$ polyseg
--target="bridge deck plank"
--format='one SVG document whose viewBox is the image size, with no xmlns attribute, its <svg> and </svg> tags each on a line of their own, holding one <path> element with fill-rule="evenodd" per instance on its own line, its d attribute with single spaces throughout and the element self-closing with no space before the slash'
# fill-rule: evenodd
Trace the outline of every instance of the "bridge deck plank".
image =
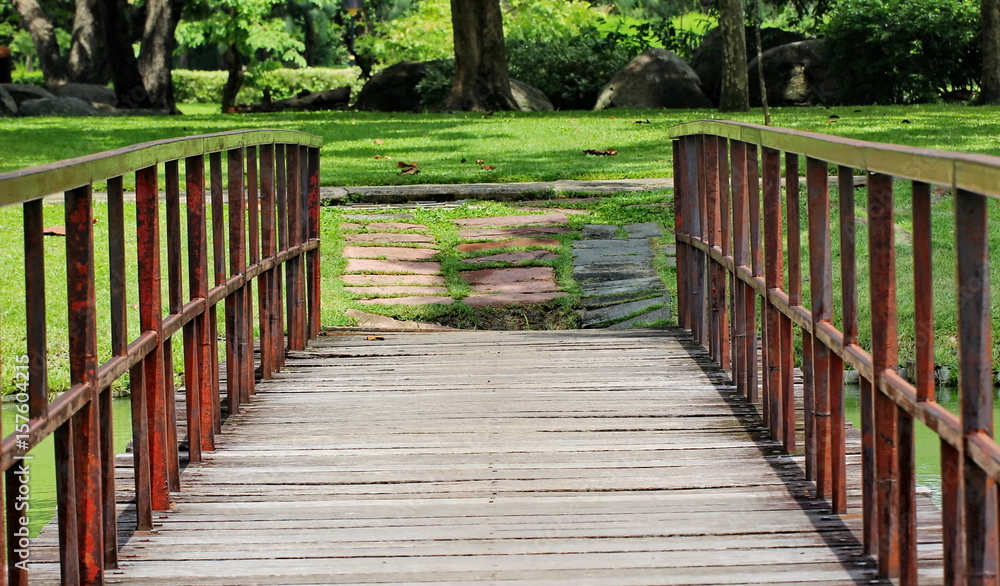
<svg viewBox="0 0 1000 586">
<path fill-rule="evenodd" d="M 674 330 L 592 331 L 556 332 L 479 332 L 383 334 L 384 340 L 370 341 L 359 335 L 321 337 L 309 351 L 291 354 L 285 372 L 259 384 L 251 405 L 227 421 L 217 451 L 186 468 L 173 510 L 157 515 L 155 532 L 145 535 L 122 533 L 121 568 L 108 571 L 108 582 L 154 584 L 577 584 L 872 584 L 874 565 L 860 552 L 860 496 L 852 490 L 848 516 L 832 516 L 824 503 L 808 499 L 812 484 L 802 480 L 801 457 L 787 454 L 764 436 L 756 410 L 735 395 L 725 376 L 688 337 Z M 940 583 L 939 515 L 928 499 L 921 499 L 921 583 Z M 32 577 L 40 583 L 55 578 L 57 556 L 50 527 L 34 543 Z M 131 471 L 128 457 L 119 458 L 120 527 L 127 529 L 135 515 L 128 505 Z M 851 482 L 858 486 L 858 456 L 850 455 Z"/>
</svg>

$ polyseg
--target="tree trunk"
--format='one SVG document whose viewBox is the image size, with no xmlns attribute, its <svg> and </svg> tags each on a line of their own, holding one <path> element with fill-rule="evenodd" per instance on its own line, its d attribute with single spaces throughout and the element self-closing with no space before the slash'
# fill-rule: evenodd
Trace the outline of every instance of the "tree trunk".
<svg viewBox="0 0 1000 586">
<path fill-rule="evenodd" d="M 743 4 L 741 0 L 719 0 L 720 30 L 722 38 L 722 81 L 719 105 L 719 110 L 723 112 L 745 112 L 749 110 L 749 89 Z"/>
<path fill-rule="evenodd" d="M 180 15 L 182 5 L 180 0 L 148 0 L 147 5 L 147 15 L 141 41 L 141 48 L 139 58 L 139 69 L 142 75 L 144 85 L 149 93 L 149 98 L 154 107 L 167 110 L 172 113 L 179 113 L 176 107 L 171 76 L 173 52 L 176 44 L 174 34 Z"/>
<path fill-rule="evenodd" d="M 980 83 L 980 92 L 976 101 L 980 104 L 1000 104 L 1000 0 L 981 0 L 982 36 L 982 59 L 983 71 Z"/>
<path fill-rule="evenodd" d="M 465 110 L 518 110 L 517 105 L 511 93 L 499 0 L 451 0 L 455 50 L 456 78 L 450 94 L 438 108 L 442 109 Z"/>
<path fill-rule="evenodd" d="M 98 14 L 101 20 L 107 54 L 119 108 L 138 109 L 147 109 L 153 107 L 143 81 L 133 49 L 130 36 L 120 32 L 129 30 L 127 8 L 125 0 L 99 0 L 97 4 Z"/>
<path fill-rule="evenodd" d="M 38 55 L 42 71 L 48 84 L 54 86 L 62 85 L 68 81 L 66 64 L 60 52 L 51 20 L 36 0 L 12 0 L 20 15 L 24 26 L 30 33 Z"/>
<path fill-rule="evenodd" d="M 225 56 L 228 73 L 227 80 L 223 87 L 222 96 L 222 112 L 226 113 L 235 111 L 236 98 L 242 85 L 244 76 L 242 59 L 242 55 L 239 50 L 235 45 L 230 45 Z"/>
<path fill-rule="evenodd" d="M 76 0 L 76 8 L 72 36 L 72 41 L 68 61 L 68 78 L 72 82 L 104 85 L 109 81 L 111 74 L 108 61 L 105 57 L 104 41 L 100 19 L 97 16 L 97 0 Z"/>
</svg>

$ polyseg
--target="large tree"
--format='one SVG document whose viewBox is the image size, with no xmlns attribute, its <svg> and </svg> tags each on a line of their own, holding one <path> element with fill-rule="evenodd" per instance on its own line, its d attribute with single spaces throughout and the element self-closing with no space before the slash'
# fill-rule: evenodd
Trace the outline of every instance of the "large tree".
<svg viewBox="0 0 1000 586">
<path fill-rule="evenodd" d="M 719 110 L 725 112 L 744 112 L 749 110 L 749 102 L 747 56 L 744 22 L 744 13 L 742 0 L 719 0 L 719 26 L 722 39 L 722 49 L 721 88 Z"/>
<path fill-rule="evenodd" d="M 54 26 L 50 17 L 42 8 L 37 0 L 12 0 L 22 19 L 22 26 L 29 31 L 39 58 L 39 63 L 46 80 L 51 85 L 61 85 L 69 81 L 67 64 L 60 51 L 57 40 Z"/>
<path fill-rule="evenodd" d="M 1000 104 L 1000 0 L 981 0 L 982 33 L 982 63 L 983 71 L 980 83 L 980 93 L 976 102 L 983 104 Z"/>
<path fill-rule="evenodd" d="M 441 109 L 468 110 L 514 110 L 519 109 L 511 92 L 504 38 L 500 0 L 451 0 L 455 52 L 456 78 L 450 94 L 441 105 Z"/>
</svg>

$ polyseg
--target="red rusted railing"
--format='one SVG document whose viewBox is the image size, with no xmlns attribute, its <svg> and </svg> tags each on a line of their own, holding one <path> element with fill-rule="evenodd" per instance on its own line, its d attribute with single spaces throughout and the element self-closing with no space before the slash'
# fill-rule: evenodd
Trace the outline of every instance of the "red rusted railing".
<svg viewBox="0 0 1000 586">
<path fill-rule="evenodd" d="M 997 584 L 998 576 L 997 481 L 1000 477 L 1000 446 L 994 441 L 987 215 L 987 198 L 1000 197 L 1000 158 L 885 145 L 747 124 L 701 121 L 673 128 L 679 319 L 724 367 L 729 368 L 740 393 L 759 402 L 772 438 L 795 449 L 794 329 L 801 335 L 806 474 L 836 514 L 847 512 L 843 378 L 845 364 L 860 372 L 864 540 L 865 550 L 877 558 L 879 577 L 898 577 L 901 584 L 917 583 L 917 557 L 913 423 L 916 418 L 938 434 L 941 443 L 944 568 L 945 584 Z M 931 188 L 934 184 L 954 191 L 957 275 L 961 412 L 957 417 L 935 402 L 931 252 Z M 916 384 L 911 384 L 897 374 L 898 355 L 893 180 L 912 181 L 914 275 L 911 283 L 915 290 Z M 856 266 L 854 169 L 867 173 L 868 266 Z M 803 306 L 799 155 L 805 155 L 809 307 Z M 870 273 L 870 349 L 859 346 L 857 271 Z M 840 293 L 839 324 L 835 324 L 830 213 L 839 213 Z M 838 210 L 831 210 L 829 174 L 836 166 Z M 782 201 L 782 158 L 784 162 L 785 197 Z"/>
<path fill-rule="evenodd" d="M 185 439 L 189 461 L 200 462 L 204 450 L 213 450 L 221 422 L 217 311 L 225 303 L 226 411 L 232 415 L 252 396 L 255 373 L 253 285 L 256 281 L 260 372 L 265 379 L 282 367 L 285 348 L 301 349 L 319 330 L 319 137 L 298 132 L 264 130 L 226 133 L 148 143 L 0 175 L 0 205 L 23 205 L 26 289 L 28 420 L 3 439 L 0 459 L 6 482 L 6 573 L 0 576 L 11 584 L 27 584 L 28 570 L 23 558 L 26 518 L 17 496 L 25 491 L 17 468 L 23 455 L 50 434 L 55 438 L 59 538 L 63 584 L 103 583 L 105 569 L 117 566 L 114 458 L 110 385 L 130 372 L 137 531 L 152 529 L 152 511 L 169 509 L 171 492 L 179 490 L 179 440 Z M 63 296 L 47 291 L 43 237 L 42 196 L 64 192 L 71 387 L 49 404 L 45 304 Z M 94 256 L 105 252 L 94 247 L 93 182 L 107 180 L 112 358 L 98 365 Z M 172 345 L 178 332 L 183 334 L 187 438 L 179 438 L 174 398 Z M 123 176 L 135 172 L 136 229 L 125 229 Z M 138 287 L 139 336 L 129 341 L 127 287 Z M 138 274 L 126 281 L 126 237 L 136 239 Z M 179 162 L 185 163 L 186 217 L 182 219 Z M 166 261 L 167 314 L 161 299 L 161 262 Z M 227 163 L 228 203 L 224 201 L 223 154 Z M 209 159 L 210 192 L 206 199 L 205 156 Z M 166 232 L 161 231 L 160 212 L 165 213 Z M 187 247 L 182 244 L 182 225 L 186 225 Z M 166 200 L 160 200 L 161 171 Z M 209 274 L 209 249 L 215 271 Z M 186 270 L 189 293 L 182 289 Z"/>
</svg>

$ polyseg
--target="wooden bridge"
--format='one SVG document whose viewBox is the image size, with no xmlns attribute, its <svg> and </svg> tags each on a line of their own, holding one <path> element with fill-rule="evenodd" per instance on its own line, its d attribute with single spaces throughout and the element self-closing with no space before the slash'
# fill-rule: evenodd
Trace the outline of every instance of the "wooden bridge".
<svg viewBox="0 0 1000 586">
<path fill-rule="evenodd" d="M 319 321 L 319 143 L 316 137 L 285 131 L 230 133 L 148 144 L 0 176 L 0 204 L 24 206 L 27 337 L 26 418 L 3 442 L 7 583 L 139 582 L 170 584 L 464 583 L 595 584 L 901 583 L 996 584 L 998 559 L 996 481 L 1000 476 L 1000 450 L 992 437 L 993 405 L 986 198 L 999 196 L 998 159 L 866 143 L 733 123 L 697 122 L 674 129 L 680 329 L 619 331 L 323 334 Z M 962 413 L 954 416 L 934 402 L 930 195 L 934 185 L 954 192 Z M 48 404 L 45 269 L 40 196 L 65 191 L 71 389 Z M 917 384 L 897 376 L 897 336 L 896 271 L 893 179 L 912 182 Z M 23 538 L 21 456 L 50 434 L 56 439 L 59 520 L 34 541 Z M 914 479 L 913 420 L 929 425 L 942 438 L 942 513 L 918 493 Z M 127 372 L 131 391 L 134 449 L 116 460 L 111 447 L 110 386 Z M 93 242 L 92 184 L 107 180 L 110 250 L 96 251 Z M 861 372 L 861 431 L 844 424 L 842 375 L 846 364 Z M 110 256 L 110 330 L 97 331 L 95 254 Z M 853 175 L 867 171 L 867 254 L 857 254 Z M 124 229 L 124 175 L 135 172 L 136 228 Z M 169 382 L 174 354 L 183 355 L 185 384 L 178 396 Z M 870 306 L 859 308 L 857 273 L 870 275 Z M 130 327 L 129 292 L 138 283 L 138 328 Z M 99 363 L 97 336 L 111 337 L 113 355 Z M 125 273 L 125 251 L 138 255 L 138 275 Z M 799 155 L 806 155 L 804 206 L 800 200 Z M 828 181 L 832 164 L 839 179 L 832 203 Z M 859 328 L 858 315 L 870 316 L 870 330 Z"/>
</svg>

